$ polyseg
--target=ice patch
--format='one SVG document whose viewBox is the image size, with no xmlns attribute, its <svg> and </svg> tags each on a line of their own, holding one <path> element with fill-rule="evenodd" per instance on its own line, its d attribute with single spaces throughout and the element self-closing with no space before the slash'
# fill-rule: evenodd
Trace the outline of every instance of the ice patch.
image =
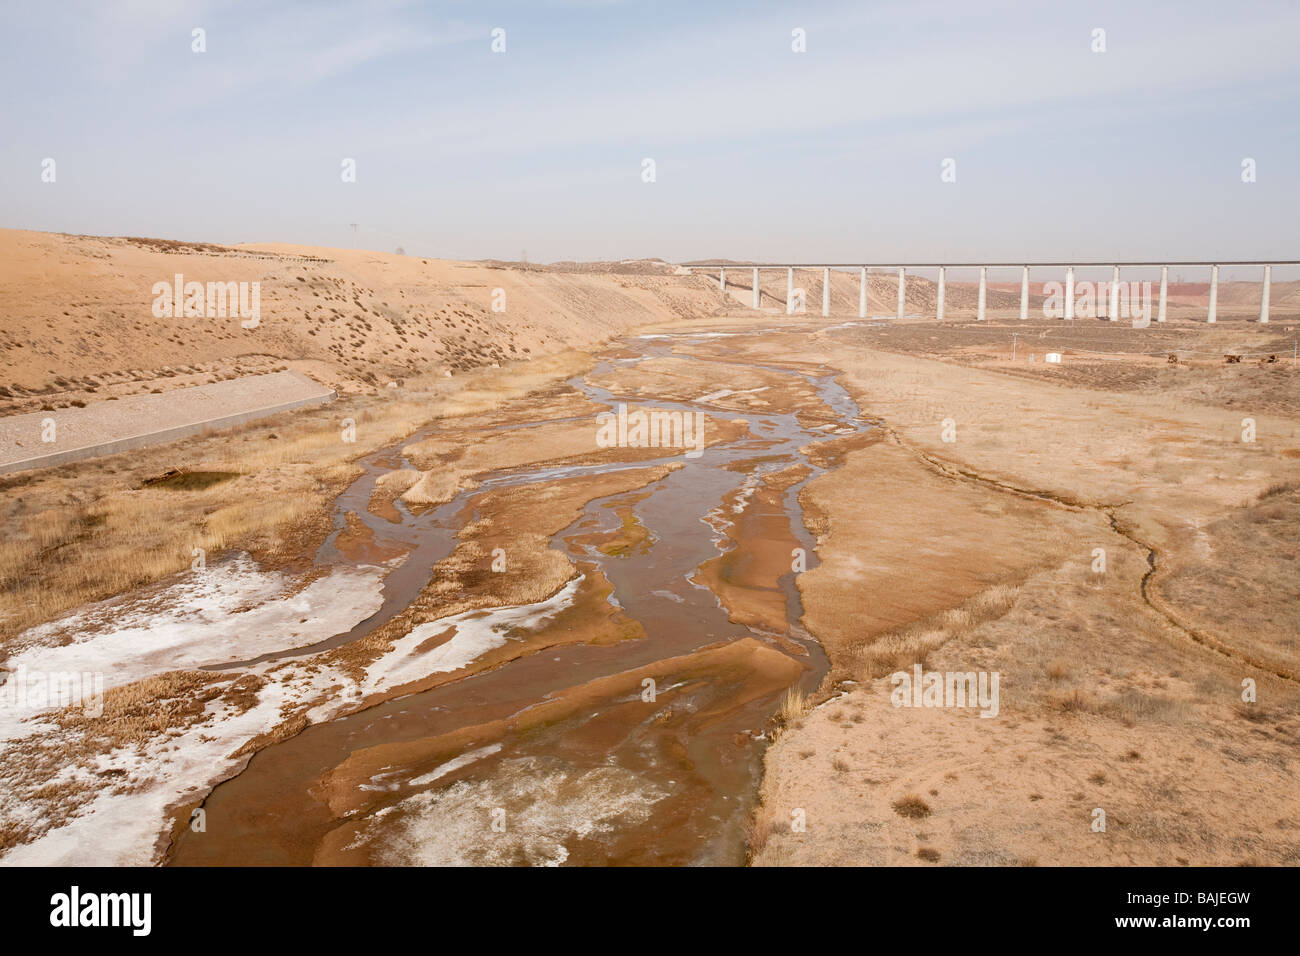
<svg viewBox="0 0 1300 956">
<path fill-rule="evenodd" d="M 496 743 L 464 754 L 440 765 L 430 772 L 409 780 L 410 786 L 424 786 L 454 771 L 500 751 L 503 744 Z"/>
<path fill-rule="evenodd" d="M 442 866 L 451 865 L 513 865 L 521 861 L 536 866 L 557 866 L 568 860 L 570 840 L 596 838 L 645 822 L 655 803 L 668 795 L 625 768 L 609 766 L 579 772 L 558 760 L 529 757 L 503 761 L 493 775 L 484 781 L 460 781 L 447 787 L 414 795 L 396 805 L 398 812 L 379 822 L 372 819 L 352 845 L 373 845 L 376 861 L 386 865 Z M 507 825 L 503 832 L 491 832 L 487 807 L 505 810 Z"/>
<path fill-rule="evenodd" d="M 309 721 L 328 720 L 361 698 L 353 680 L 320 664 L 263 664 L 228 678 L 231 684 L 250 671 L 264 680 L 249 702 L 245 693 L 233 700 L 213 699 L 193 723 L 139 739 L 110 737 L 102 744 L 92 738 L 105 727 L 96 720 L 66 728 L 55 722 L 53 710 L 0 690 L 0 824 L 29 828 L 40 835 L 2 854 L 5 865 L 147 865 L 155 862 L 155 842 L 166 827 L 166 809 L 213 784 L 233 767 L 232 755 L 243 743 L 278 726 L 289 712 L 310 705 Z M 122 685 L 164 672 L 256 656 L 269 651 L 306 645 L 350 629 L 380 608 L 383 568 L 337 569 L 295 593 L 291 576 L 260 571 L 250 557 L 243 555 L 174 582 L 98 603 L 18 636 L 24 646 L 5 663 L 14 675 L 102 673 L 105 687 Z M 48 761 L 83 751 L 89 744 L 108 748 L 70 761 L 50 775 Z M 52 785 L 73 785 L 72 795 L 39 796 Z"/>
<path fill-rule="evenodd" d="M 369 667 L 364 688 L 366 694 L 408 683 L 432 674 L 453 671 L 467 666 L 485 653 L 506 643 L 510 631 L 518 628 L 535 629 L 571 605 L 584 576 L 579 575 L 552 597 L 534 604 L 485 610 L 473 610 L 420 625 L 395 642 L 394 648 Z M 421 650 L 421 645 L 449 629 L 455 631 L 450 639 L 432 648 Z"/>
<path fill-rule="evenodd" d="M 756 472 L 746 477 L 732 507 L 732 514 L 742 514 L 746 509 L 752 497 L 758 488 L 762 481 L 761 475 Z"/>
<path fill-rule="evenodd" d="M 168 809 L 187 796 L 195 797 L 230 772 L 236 761 L 230 756 L 244 742 L 277 726 L 284 718 L 284 709 L 324 696 L 332 685 L 348 683 L 346 679 L 326 670 L 311 673 L 290 667 L 279 671 L 280 682 L 269 682 L 258 691 L 256 704 L 246 709 L 221 699 L 208 702 L 203 718 L 178 732 L 160 735 L 97 755 L 94 768 L 66 767 L 57 778 L 94 788 L 94 795 L 81 806 L 69 808 L 66 798 L 59 798 L 58 809 L 74 814 L 69 821 L 3 853 L 0 866 L 145 866 L 155 863 L 155 843 L 166 827 Z M 0 776 L 0 822 L 30 821 L 33 809 L 50 813 L 43 801 L 25 802 L 8 780 Z M 12 770 L 18 758 L 0 744 L 0 765 Z M 55 731 L 63 736 L 51 744 L 65 743 L 71 751 L 79 739 L 75 732 Z M 332 712 L 340 711 L 348 695 L 334 697 Z M 97 776 L 107 769 L 117 772 L 113 778 Z"/>
<path fill-rule="evenodd" d="M 763 386 L 750 389 L 739 390 L 727 389 L 722 389 L 717 391 L 700 397 L 694 400 L 696 403 L 709 403 L 731 395 L 752 394 L 767 390 L 771 386 Z"/>
<path fill-rule="evenodd" d="M 378 566 L 335 570 L 295 592 L 293 578 L 285 574 L 261 571 L 251 557 L 243 553 L 232 560 L 187 574 L 174 584 L 96 603 L 58 620 L 29 629 L 18 636 L 15 643 L 22 649 L 7 660 L 6 670 L 52 673 L 102 673 L 105 687 L 119 686 L 170 670 L 189 669 L 252 658 L 268 652 L 306 646 L 347 631 L 380 609 L 383 600 L 379 583 L 386 571 Z"/>
</svg>

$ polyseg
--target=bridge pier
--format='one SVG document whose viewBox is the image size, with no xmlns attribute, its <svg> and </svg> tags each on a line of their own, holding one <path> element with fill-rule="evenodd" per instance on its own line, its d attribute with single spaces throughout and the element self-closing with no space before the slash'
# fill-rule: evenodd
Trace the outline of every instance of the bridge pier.
<svg viewBox="0 0 1300 956">
<path fill-rule="evenodd" d="M 977 321 L 988 320 L 988 269 L 1014 269 L 1014 262 L 956 263 L 913 262 L 895 266 L 881 265 L 878 270 L 897 269 L 897 320 L 906 316 L 906 285 L 908 269 L 937 269 L 935 317 L 940 323 L 946 320 L 946 268 L 979 269 Z M 848 277 L 851 269 L 859 270 L 858 317 L 869 318 L 871 266 L 849 263 L 823 264 L 786 265 L 786 314 L 793 315 L 809 311 L 807 299 L 812 287 L 796 289 L 795 271 L 822 268 L 822 317 L 830 317 L 831 273 L 838 268 Z M 1130 261 L 1110 259 L 1112 273 L 1108 290 L 1097 282 L 1096 317 L 1116 322 L 1134 305 L 1134 279 L 1122 284 L 1121 269 L 1155 269 L 1160 260 Z M 1031 268 L 1065 268 L 1063 319 L 1071 321 L 1079 317 L 1074 265 L 1068 260 L 1021 262 L 1020 320 L 1029 319 Z M 727 293 L 727 269 L 750 269 L 752 277 L 752 307 L 757 311 L 763 308 L 762 270 L 783 268 L 778 263 L 739 265 L 729 260 L 714 260 L 682 266 L 683 274 L 705 274 L 716 268 L 719 291 Z M 1227 260 L 1229 268 L 1260 267 L 1262 271 L 1258 320 L 1261 325 L 1270 322 L 1272 265 L 1300 266 L 1300 260 Z M 1206 323 L 1217 323 L 1219 271 L 1224 263 L 1211 260 L 1173 261 L 1174 267 L 1210 268 Z M 1159 297 L 1154 320 L 1162 324 L 1168 321 L 1170 259 L 1160 265 Z M 1100 271 L 1107 261 L 1083 261 L 1079 268 Z M 1141 282 L 1144 297 L 1151 283 Z"/>
<path fill-rule="evenodd" d="M 1259 321 L 1263 324 L 1269 323 L 1269 304 L 1271 277 L 1271 265 L 1265 265 L 1264 270 L 1261 297 L 1261 303 Z"/>
<path fill-rule="evenodd" d="M 1218 264 L 1211 266 L 1211 281 L 1209 295 L 1208 317 L 1207 319 L 1208 323 L 1216 323 L 1217 319 L 1217 295 L 1218 273 Z"/>
</svg>

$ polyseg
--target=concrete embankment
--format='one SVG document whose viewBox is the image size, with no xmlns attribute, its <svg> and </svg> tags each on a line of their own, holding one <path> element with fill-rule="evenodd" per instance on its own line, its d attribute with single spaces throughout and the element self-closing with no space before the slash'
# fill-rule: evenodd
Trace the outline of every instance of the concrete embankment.
<svg viewBox="0 0 1300 956">
<path fill-rule="evenodd" d="M 65 408 L 0 418 L 0 474 L 63 464 L 171 441 L 211 429 L 228 427 L 300 407 L 330 402 L 337 393 L 296 372 L 288 371 L 245 377 L 157 394 L 130 396 L 118 400 L 94 403 L 82 408 Z"/>
</svg>

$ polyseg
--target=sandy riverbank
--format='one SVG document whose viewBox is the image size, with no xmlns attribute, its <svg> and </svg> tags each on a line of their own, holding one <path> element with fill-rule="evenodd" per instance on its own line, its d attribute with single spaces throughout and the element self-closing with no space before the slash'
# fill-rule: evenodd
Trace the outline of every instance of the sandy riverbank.
<svg viewBox="0 0 1300 956">
<path fill-rule="evenodd" d="M 1297 420 L 1281 414 L 1045 381 L 872 349 L 851 329 L 795 340 L 741 340 L 748 357 L 833 363 L 867 415 L 878 416 L 892 440 L 847 454 L 843 466 L 807 487 L 822 564 L 799 579 L 809 628 L 826 646 L 834 667 L 814 710 L 793 720 L 770 751 L 753 851 L 757 864 L 978 863 L 1295 863 L 1299 845 L 1294 773 L 1300 696 L 1292 674 L 1297 605 L 1288 582 L 1295 556 L 1283 529 L 1297 527 Z M 888 674 L 920 662 L 928 671 L 1001 673 L 999 716 L 983 720 L 975 709 L 894 707 Z M 1242 417 L 1255 417 L 1256 441 L 1242 442 Z M 1258 686 L 1257 702 L 1242 702 L 1243 679 Z M 1226 586 L 1220 570 L 1251 582 L 1252 588 Z M 943 419 L 952 419 L 957 441 L 943 441 Z M 806 820 L 806 832 L 790 832 L 795 810 Z M 1106 813 L 1106 832 L 1093 832 L 1097 809 Z M 1105 572 L 1098 573 L 1096 548 L 1105 550 Z"/>
</svg>

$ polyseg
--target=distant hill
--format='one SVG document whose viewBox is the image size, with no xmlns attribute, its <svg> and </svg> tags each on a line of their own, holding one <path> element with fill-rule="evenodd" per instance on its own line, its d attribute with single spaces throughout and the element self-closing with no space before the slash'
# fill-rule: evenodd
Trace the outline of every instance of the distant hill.
<svg viewBox="0 0 1300 956">
<path fill-rule="evenodd" d="M 232 246 L 149 238 L 111 238 L 0 230 L 0 415 L 85 396 L 150 392 L 291 366 L 341 390 L 366 390 L 405 376 L 463 370 L 591 344 L 645 324 L 735 308 L 707 276 L 674 275 L 675 267 L 653 259 L 616 263 L 560 263 L 543 266 L 522 263 L 456 262 L 376 252 L 259 243 Z M 153 286 L 179 274 L 187 281 L 260 283 L 260 324 L 245 330 L 237 317 L 155 317 Z M 493 311 L 494 298 L 506 311 Z"/>
</svg>

